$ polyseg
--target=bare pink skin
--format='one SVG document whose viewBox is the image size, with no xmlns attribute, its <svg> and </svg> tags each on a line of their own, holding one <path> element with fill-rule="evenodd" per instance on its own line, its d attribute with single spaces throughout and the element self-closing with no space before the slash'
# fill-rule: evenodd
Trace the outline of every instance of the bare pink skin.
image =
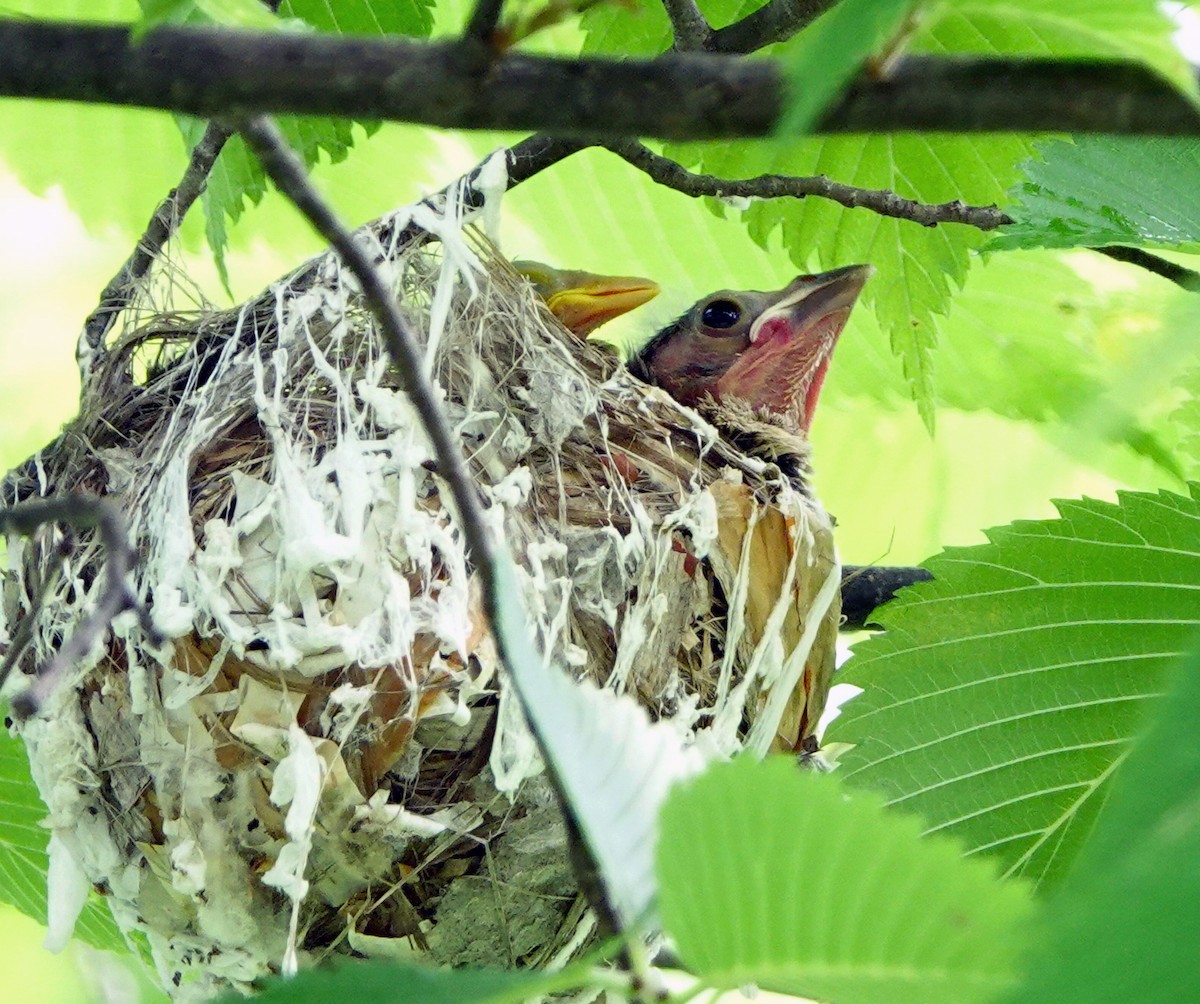
<svg viewBox="0 0 1200 1004">
<path fill-rule="evenodd" d="M 651 341 L 633 363 L 633 368 L 686 405 L 696 406 L 711 398 L 719 402 L 742 401 L 757 410 L 765 410 L 786 418 L 797 430 L 809 431 L 832 351 L 863 286 L 874 270 L 869 266 L 854 266 L 822 274 L 800 276 L 779 292 L 721 291 L 704 298 Z"/>
</svg>

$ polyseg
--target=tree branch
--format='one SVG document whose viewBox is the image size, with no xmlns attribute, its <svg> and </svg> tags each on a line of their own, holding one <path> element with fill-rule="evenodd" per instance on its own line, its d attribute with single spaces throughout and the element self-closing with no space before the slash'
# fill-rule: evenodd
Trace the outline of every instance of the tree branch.
<svg viewBox="0 0 1200 1004">
<path fill-rule="evenodd" d="M 176 231 L 187 211 L 204 190 L 209 175 L 230 134 L 229 129 L 215 123 L 210 123 L 193 150 L 188 164 L 178 186 L 171 190 L 155 210 L 144 233 L 127 260 L 101 293 L 98 305 L 85 321 L 76 352 L 77 361 L 85 389 L 90 377 L 105 354 L 105 337 L 122 310 L 128 306 L 141 280 L 145 278 L 157 256 Z"/>
<path fill-rule="evenodd" d="M 950 223 L 969 225 L 985 232 L 1015 222 L 1009 215 L 995 206 L 969 206 L 958 200 L 940 204 L 927 204 L 904 198 L 891 191 L 864 189 L 834 181 L 824 176 L 809 177 L 766 175 L 745 179 L 728 179 L 689 171 L 675 161 L 657 154 L 636 141 L 601 144 L 659 184 L 693 197 L 740 198 L 821 197 L 849 208 L 866 208 L 880 215 L 901 219 L 929 227 Z M 1109 246 L 1090 249 L 1116 260 L 1138 266 L 1164 278 L 1191 292 L 1200 292 L 1200 273 L 1137 247 Z"/>
<path fill-rule="evenodd" d="M 838 2 L 838 0 L 769 0 L 769 2 L 740 20 L 713 32 L 704 46 L 708 51 L 731 54 L 746 54 L 773 43 L 783 41 L 793 36 Z"/>
<path fill-rule="evenodd" d="M 821 176 L 811 178 L 767 175 L 752 179 L 732 180 L 690 172 L 674 161 L 656 154 L 640 143 L 598 144 L 535 134 L 505 150 L 508 190 L 579 151 L 600 144 L 643 172 L 655 182 L 689 195 L 721 197 L 734 196 L 769 198 L 783 196 L 828 198 L 848 208 L 860 207 L 927 226 L 956 222 L 986 231 L 1012 223 L 1012 218 L 994 206 L 969 206 L 958 201 L 940 204 L 923 204 L 884 190 L 859 189 Z M 1121 262 L 1137 265 L 1192 292 L 1200 292 L 1200 273 L 1136 247 L 1112 246 L 1090 249 Z M 483 193 L 474 185 L 484 165 L 480 164 L 454 183 L 464 205 L 474 209 L 482 205 Z M 432 206 L 447 195 L 445 190 L 424 200 Z"/>
<path fill-rule="evenodd" d="M 876 608 L 893 599 L 898 590 L 919 582 L 931 580 L 933 576 L 928 570 L 918 567 L 894 566 L 859 566 L 847 565 L 842 568 L 841 589 L 843 622 L 841 626 L 843 630 L 861 629 L 873 622 L 869 619 Z"/>
<path fill-rule="evenodd" d="M 562 135 L 691 139 L 770 135 L 786 106 L 786 80 L 777 64 L 716 53 L 668 53 L 653 59 L 550 58 L 509 52 L 481 67 L 477 47 L 459 42 L 419 43 L 412 40 L 162 26 L 133 43 L 127 26 L 0 20 L 0 95 L 167 108 L 204 117 L 282 112 L 411 121 L 452 128 L 541 130 Z M 1149 135 L 1200 135 L 1200 114 L 1170 84 L 1142 65 L 1118 62 L 909 57 L 880 80 L 866 73 L 820 121 L 817 132 L 910 131 L 1084 131 Z"/>
<path fill-rule="evenodd" d="M 477 42 L 420 43 L 395 37 L 370 38 L 310 33 L 233 31 L 217 28 L 160 26 L 134 43 L 124 26 L 0 20 L 0 96 L 31 97 L 165 108 L 205 117 L 249 117 L 266 111 L 421 122 L 451 128 L 541 130 L 566 135 L 655 135 L 680 139 L 767 133 L 781 110 L 782 86 L 777 68 L 765 62 L 708 54 L 668 54 L 653 60 L 575 59 L 529 56 L 512 52 L 481 62 Z"/>
<path fill-rule="evenodd" d="M 849 208 L 867 208 L 881 215 L 907 220 L 928 227 L 949 223 L 966 224 L 982 230 L 993 229 L 1013 221 L 995 206 L 970 206 L 958 201 L 940 204 L 925 204 L 902 197 L 891 191 L 864 189 L 834 181 L 824 176 L 806 177 L 766 175 L 745 179 L 727 179 L 689 171 L 673 160 L 656 154 L 639 142 L 604 144 L 606 148 L 646 174 L 657 183 L 693 197 L 741 198 L 818 197 L 829 199 Z"/>
<path fill-rule="evenodd" d="M 1200 292 L 1200 272 L 1190 269 L 1140 248 L 1125 246 L 1107 246 L 1092 249 L 1099 253 L 1118 261 L 1136 265 L 1172 282 L 1191 293 Z"/>
<path fill-rule="evenodd" d="M 901 58 L 882 79 L 867 73 L 860 76 L 838 103 L 825 113 L 814 132 L 995 132 L 1087 132 L 1133 135 L 1200 135 L 1200 117 L 1191 102 L 1149 68 L 1133 62 L 1098 60 L 1061 61 L 1025 58 L 983 59 L 921 56 Z"/>
<path fill-rule="evenodd" d="M 464 40 L 473 40 L 476 44 L 490 47 L 498 25 L 503 6 L 504 0 L 476 0 L 471 16 L 464 32 Z"/>
</svg>

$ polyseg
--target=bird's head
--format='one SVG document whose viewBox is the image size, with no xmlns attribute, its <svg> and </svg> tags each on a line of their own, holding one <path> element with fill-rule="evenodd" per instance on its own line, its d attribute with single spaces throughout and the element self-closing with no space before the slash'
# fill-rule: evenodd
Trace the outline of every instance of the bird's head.
<svg viewBox="0 0 1200 1004">
<path fill-rule="evenodd" d="M 630 359 L 630 370 L 647 381 L 661 387 L 682 404 L 696 407 L 709 399 L 725 403 L 739 401 L 758 411 L 769 411 L 807 433 L 834 346 L 865 283 L 875 269 L 860 264 L 820 274 L 800 276 L 777 292 L 721 291 L 701 299 L 680 318 L 657 334 Z"/>
<path fill-rule="evenodd" d="M 659 293 L 660 287 L 649 279 L 626 276 L 608 276 L 580 270 L 558 269 L 535 261 L 513 261 L 514 267 L 532 283 L 536 292 L 544 299 L 551 311 L 567 329 L 584 339 L 598 326 L 647 302 Z"/>
</svg>

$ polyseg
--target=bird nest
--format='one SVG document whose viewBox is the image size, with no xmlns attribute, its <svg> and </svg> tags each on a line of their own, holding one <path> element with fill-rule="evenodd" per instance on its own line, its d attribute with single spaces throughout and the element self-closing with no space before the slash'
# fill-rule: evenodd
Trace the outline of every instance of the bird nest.
<svg viewBox="0 0 1200 1004">
<path fill-rule="evenodd" d="M 235 310 L 143 313 L 113 343 L 77 420 L 5 483 L 6 501 L 84 490 L 120 501 L 139 560 L 132 583 L 167 642 L 152 640 L 126 615 L 21 728 L 60 854 L 102 893 L 123 930 L 144 933 L 168 991 L 192 1000 L 336 953 L 409 955 L 449 964 L 538 965 L 565 959 L 589 938 L 591 921 L 569 869 L 564 828 L 523 717 L 498 668 L 478 586 L 429 443 L 352 276 L 328 253 Z M 486 240 L 450 224 L 419 232 L 400 218 L 364 231 L 416 331 L 492 525 L 515 557 L 531 632 L 548 660 L 640 702 L 653 715 L 724 750 L 809 747 L 832 669 L 837 577 L 829 520 L 799 480 L 737 447 L 693 411 L 635 379 L 606 350 L 574 339 Z M 4 600 L 9 623 L 31 618 L 32 643 L 20 669 L 32 675 L 95 603 L 105 557 L 87 534 L 68 552 L 49 530 L 29 540 L 11 539 Z"/>
</svg>

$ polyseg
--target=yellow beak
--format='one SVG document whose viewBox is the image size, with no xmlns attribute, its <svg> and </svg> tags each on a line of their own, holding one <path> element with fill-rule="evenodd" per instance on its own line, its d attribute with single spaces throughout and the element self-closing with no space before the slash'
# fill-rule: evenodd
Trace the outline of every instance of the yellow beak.
<svg viewBox="0 0 1200 1004">
<path fill-rule="evenodd" d="M 532 261 L 514 261 L 513 266 L 532 283 L 552 312 L 565 327 L 580 338 L 585 338 L 600 325 L 649 301 L 659 293 L 660 287 L 649 279 L 625 276 L 607 276 L 580 270 L 563 270 Z"/>
</svg>

